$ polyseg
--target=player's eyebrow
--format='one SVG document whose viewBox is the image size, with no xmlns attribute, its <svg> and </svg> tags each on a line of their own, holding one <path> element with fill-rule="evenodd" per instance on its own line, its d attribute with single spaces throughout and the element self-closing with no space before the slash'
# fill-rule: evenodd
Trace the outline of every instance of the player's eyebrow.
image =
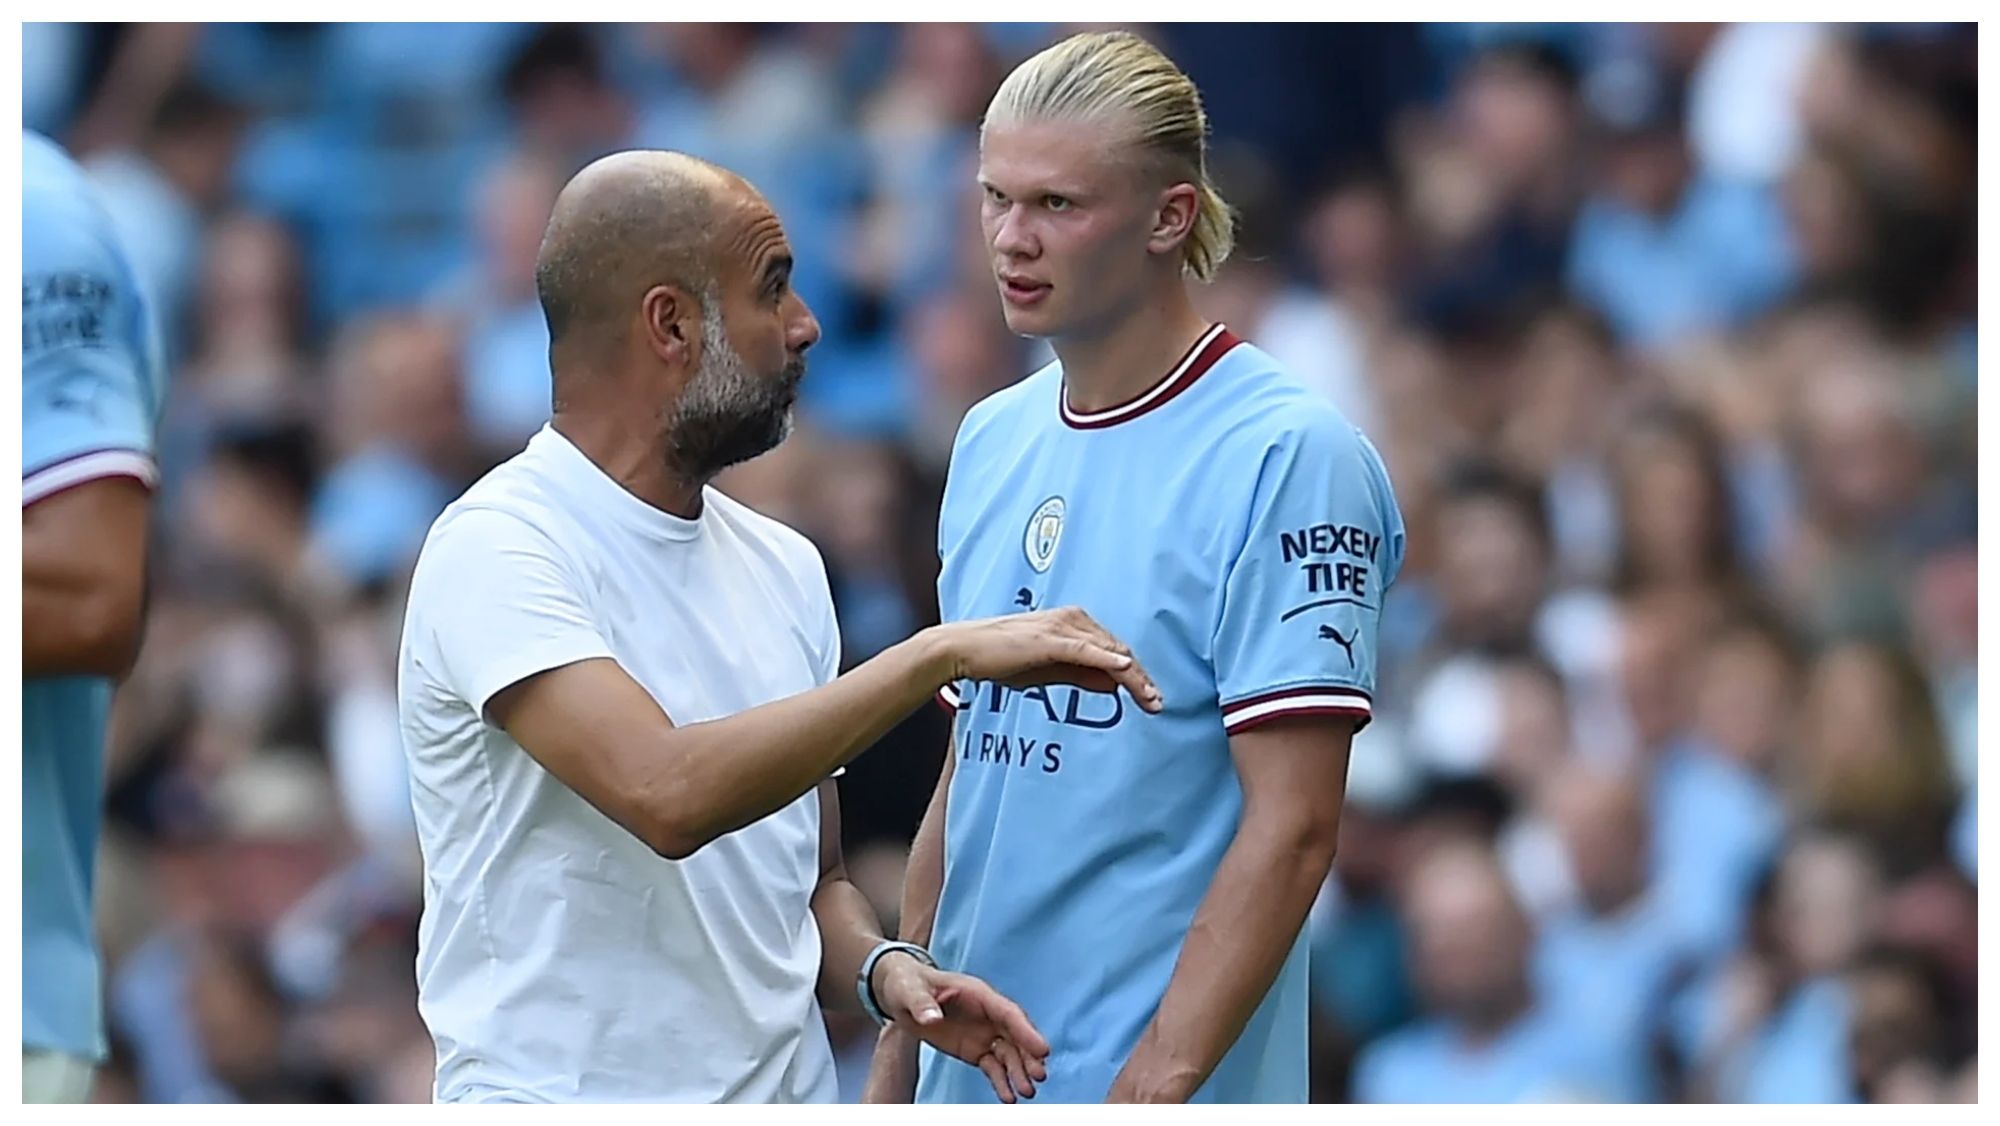
<svg viewBox="0 0 2000 1126">
<path fill-rule="evenodd" d="M 1011 192 L 1001 188 L 984 175 L 979 175 L 974 177 L 982 190 L 998 190 L 1004 195 L 1025 199 L 1037 199 L 1048 196 L 1059 196 L 1072 201 L 1082 202 L 1091 198 L 1090 193 L 1077 185 L 1065 186 L 1058 183 L 1043 183 L 1035 184 L 1020 192 Z"/>
</svg>

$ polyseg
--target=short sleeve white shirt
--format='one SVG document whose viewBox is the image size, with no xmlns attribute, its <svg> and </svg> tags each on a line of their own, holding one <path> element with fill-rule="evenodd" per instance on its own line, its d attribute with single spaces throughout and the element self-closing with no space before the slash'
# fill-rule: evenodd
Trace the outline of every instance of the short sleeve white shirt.
<svg viewBox="0 0 2000 1126">
<path fill-rule="evenodd" d="M 713 720 L 812 688 L 837 674 L 838 638 L 823 562 L 804 536 L 709 489 L 697 520 L 678 519 L 635 498 L 553 428 L 543 428 L 520 453 L 475 484 L 431 528 L 412 579 L 399 664 L 399 713 L 425 870 L 425 906 L 419 934 L 419 1008 L 437 1044 L 439 1101 L 813 1102 L 837 1098 L 831 1050 L 814 993 L 822 951 L 809 903 L 820 873 L 818 796 L 810 793 L 761 821 L 718 839 L 683 861 L 664 860 L 545 770 L 484 713 L 493 694 L 536 673 L 592 658 L 615 659 L 679 726 Z"/>
</svg>

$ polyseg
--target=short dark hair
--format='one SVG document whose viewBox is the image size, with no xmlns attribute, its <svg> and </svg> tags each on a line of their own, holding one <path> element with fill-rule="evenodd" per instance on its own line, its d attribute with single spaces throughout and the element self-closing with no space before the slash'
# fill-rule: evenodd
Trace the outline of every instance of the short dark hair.
<svg viewBox="0 0 2000 1126">
<path fill-rule="evenodd" d="M 1541 491 L 1535 483 L 1484 457 L 1471 457 L 1458 460 L 1448 467 L 1444 475 L 1441 497 L 1445 505 L 1487 501 L 1499 503 L 1516 513 L 1545 551 L 1552 547 L 1552 536 Z"/>
<path fill-rule="evenodd" d="M 605 66 L 599 46 L 587 28 L 572 24 L 553 24 L 538 30 L 517 49 L 500 75 L 500 88 L 505 102 L 515 107 L 535 93 L 546 80 L 557 76 L 575 77 L 590 85 L 602 85 L 605 79 Z"/>
</svg>

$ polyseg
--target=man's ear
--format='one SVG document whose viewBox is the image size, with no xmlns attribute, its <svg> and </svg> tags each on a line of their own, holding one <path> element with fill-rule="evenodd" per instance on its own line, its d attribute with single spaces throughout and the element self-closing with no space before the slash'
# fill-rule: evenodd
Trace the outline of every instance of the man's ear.
<svg viewBox="0 0 2000 1126">
<path fill-rule="evenodd" d="M 650 349 L 662 362 L 672 367 L 691 367 L 699 362 L 701 308 L 686 290 L 676 285 L 663 284 L 653 286 L 643 296 L 641 309 L 642 331 Z"/>
<path fill-rule="evenodd" d="M 1149 234 L 1148 251 L 1157 254 L 1176 254 L 1191 234 L 1199 214 L 1199 191 L 1193 184 L 1183 182 L 1170 185 L 1161 191 Z"/>
</svg>

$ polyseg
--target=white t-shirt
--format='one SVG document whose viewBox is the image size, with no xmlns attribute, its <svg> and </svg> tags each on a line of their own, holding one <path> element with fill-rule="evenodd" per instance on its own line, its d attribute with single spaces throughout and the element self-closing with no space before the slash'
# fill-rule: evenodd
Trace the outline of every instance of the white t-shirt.
<svg viewBox="0 0 2000 1126">
<path fill-rule="evenodd" d="M 809 902 L 819 876 L 820 807 L 815 793 L 678 861 L 663 859 L 547 772 L 483 714 L 494 693 L 533 674 L 586 659 L 611 657 L 648 690 L 677 726 L 712 720 L 815 687 L 837 674 L 838 635 L 822 559 L 805 537 L 709 488 L 698 520 L 677 519 L 632 496 L 552 428 L 543 428 L 520 453 L 475 484 L 431 529 L 412 578 L 399 670 L 399 711 L 425 868 L 425 907 L 419 934 L 419 1008 L 438 1046 L 438 1100 L 834 1102 L 837 1092 L 830 1044 L 814 993 L 822 952 Z"/>
</svg>

